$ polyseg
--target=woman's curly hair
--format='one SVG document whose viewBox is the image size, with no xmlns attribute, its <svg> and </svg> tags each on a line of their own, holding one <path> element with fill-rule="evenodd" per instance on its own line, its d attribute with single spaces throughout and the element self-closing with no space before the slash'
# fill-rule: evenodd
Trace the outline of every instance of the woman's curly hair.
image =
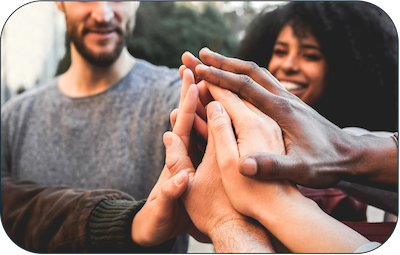
<svg viewBox="0 0 400 255">
<path fill-rule="evenodd" d="M 398 39 L 396 30 L 390 18 L 379 8 L 371 4 L 363 2 L 340 2 L 291 2 L 269 12 L 263 11 L 253 20 L 246 31 L 246 35 L 238 48 L 237 57 L 243 59 L 253 61 L 262 67 L 268 67 L 276 38 L 284 25 L 289 24 L 293 29 L 296 37 L 301 37 L 309 33 L 313 34 L 321 44 L 321 49 L 327 61 L 329 69 L 326 88 L 322 97 L 313 107 L 320 113 L 334 123 L 341 127 L 350 126 L 357 126 L 372 130 L 398 131 Z"/>
</svg>

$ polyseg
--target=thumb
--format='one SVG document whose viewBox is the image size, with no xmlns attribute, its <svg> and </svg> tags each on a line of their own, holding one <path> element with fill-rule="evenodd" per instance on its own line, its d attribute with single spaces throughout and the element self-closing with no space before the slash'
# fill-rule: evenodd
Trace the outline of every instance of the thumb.
<svg viewBox="0 0 400 255">
<path fill-rule="evenodd" d="M 157 197 L 157 202 L 161 208 L 168 208 L 172 206 L 173 206 L 173 202 L 181 196 L 186 190 L 188 186 L 189 180 L 189 176 L 187 171 L 183 170 L 177 174 L 164 183 L 160 192 L 158 196 Z"/>
<path fill-rule="evenodd" d="M 189 175 L 193 176 L 195 172 L 192 162 L 189 156 L 185 145 L 181 139 L 178 135 L 172 132 L 166 132 L 163 137 L 164 144 L 166 148 L 166 154 L 165 165 L 168 169 L 172 176 L 176 175 L 183 170 L 186 170 Z"/>
<path fill-rule="evenodd" d="M 244 156 L 240 158 L 239 165 L 239 172 L 245 176 L 262 180 L 279 179 L 287 179 L 299 183 L 303 182 L 302 177 L 303 179 L 305 175 L 305 171 L 304 167 L 299 164 L 291 155 L 280 155 L 268 153 L 253 153 Z"/>
</svg>

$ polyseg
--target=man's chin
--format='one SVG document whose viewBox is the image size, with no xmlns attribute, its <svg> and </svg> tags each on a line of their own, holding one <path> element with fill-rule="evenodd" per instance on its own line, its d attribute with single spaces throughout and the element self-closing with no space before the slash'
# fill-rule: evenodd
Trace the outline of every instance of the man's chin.
<svg viewBox="0 0 400 255">
<path fill-rule="evenodd" d="M 83 58 L 93 65 L 98 66 L 109 66 L 115 62 L 118 58 L 120 55 L 122 51 L 122 47 L 117 47 L 111 51 L 102 51 L 96 52 L 91 50 L 87 47 L 85 47 L 78 50 L 78 51 Z"/>
<path fill-rule="evenodd" d="M 93 65 L 98 66 L 109 66 L 113 64 L 116 60 L 118 57 L 118 56 L 111 54 L 98 54 L 100 55 L 90 56 L 84 56 L 84 57 L 87 61 Z"/>
</svg>

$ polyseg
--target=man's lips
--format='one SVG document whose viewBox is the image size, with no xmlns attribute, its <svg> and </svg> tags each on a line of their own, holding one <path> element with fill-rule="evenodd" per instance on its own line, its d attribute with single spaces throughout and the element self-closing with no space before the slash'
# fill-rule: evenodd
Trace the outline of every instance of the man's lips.
<svg viewBox="0 0 400 255">
<path fill-rule="evenodd" d="M 94 36 L 99 39 L 108 39 L 118 34 L 116 29 L 95 29 L 91 30 L 87 30 L 85 35 Z"/>
</svg>

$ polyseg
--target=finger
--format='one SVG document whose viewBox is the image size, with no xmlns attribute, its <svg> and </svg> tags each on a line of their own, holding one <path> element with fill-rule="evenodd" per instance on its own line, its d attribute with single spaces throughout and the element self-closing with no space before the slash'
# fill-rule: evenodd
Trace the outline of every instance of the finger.
<svg viewBox="0 0 400 255">
<path fill-rule="evenodd" d="M 193 84 L 189 88 L 187 92 L 186 96 L 179 110 L 175 125 L 173 131 L 176 134 L 181 138 L 185 145 L 187 150 L 189 148 L 190 136 L 194 121 L 195 117 L 195 112 L 197 107 L 198 91 L 197 86 Z"/>
<path fill-rule="evenodd" d="M 182 57 L 181 58 L 183 64 L 193 72 L 195 78 L 195 82 L 196 84 L 201 80 L 199 80 L 197 75 L 195 71 L 195 67 L 200 64 L 202 64 L 200 60 L 197 58 L 191 53 L 187 51 L 188 52 L 183 53 Z"/>
<path fill-rule="evenodd" d="M 260 67 L 263 72 L 265 73 L 275 81 L 277 85 L 281 86 L 282 88 L 286 90 L 276 77 L 271 74 L 266 68 L 262 67 Z"/>
<path fill-rule="evenodd" d="M 181 65 L 178 70 L 179 70 L 179 75 L 180 73 L 181 78 L 183 78 L 183 71 L 188 68 L 184 65 Z"/>
<path fill-rule="evenodd" d="M 192 178 L 194 175 L 195 170 L 191 161 L 188 155 L 188 152 L 182 140 L 177 135 L 172 132 L 166 132 L 163 137 L 164 144 L 166 148 L 166 156 L 165 165 L 171 174 L 173 176 L 184 170 L 190 175 L 188 176 Z"/>
<path fill-rule="evenodd" d="M 203 118 L 199 117 L 196 113 L 193 125 L 194 130 L 201 136 L 201 138 L 207 141 L 208 132 L 207 125 Z M 172 128 L 174 128 L 178 114 L 178 109 L 174 109 L 171 113 L 170 115 L 170 119 Z"/>
<path fill-rule="evenodd" d="M 170 120 L 172 128 L 174 128 L 176 121 L 179 109 L 178 111 L 178 109 L 174 109 L 171 113 L 170 116 Z"/>
<path fill-rule="evenodd" d="M 208 105 L 211 101 L 215 101 L 214 100 L 209 91 L 204 81 L 202 81 L 197 84 L 197 85 L 199 89 L 199 98 L 203 106 L 204 106 Z"/>
<path fill-rule="evenodd" d="M 189 90 L 190 85 L 194 84 L 194 77 L 192 72 L 190 69 L 186 69 L 183 71 L 182 78 L 182 82 L 181 93 L 179 107 L 180 109 L 182 105 L 185 98 L 187 94 L 188 88 Z"/>
<path fill-rule="evenodd" d="M 196 114 L 202 119 L 206 121 L 206 111 L 204 106 L 200 100 L 201 99 L 198 99 L 197 102 Z M 200 90 L 199 92 L 199 96 L 200 98 Z"/>
<path fill-rule="evenodd" d="M 199 65 L 196 67 L 196 71 L 201 78 L 206 82 L 217 85 L 217 86 L 231 91 L 237 94 L 254 105 L 265 113 L 275 109 L 280 105 L 283 99 L 271 93 L 255 82 L 249 76 L 236 74 L 211 67 L 208 67 L 203 65 Z M 272 111 L 273 114 L 276 111 Z"/>
<path fill-rule="evenodd" d="M 208 140 L 208 130 L 207 123 L 201 118 L 197 115 L 196 114 L 194 121 L 193 127 L 194 129 L 203 140 L 206 141 Z"/>
<path fill-rule="evenodd" d="M 213 139 L 215 148 L 216 151 L 217 161 L 221 171 L 229 171 L 229 169 L 236 169 L 237 161 L 239 154 L 235 137 L 232 127 L 230 118 L 228 114 L 225 110 L 221 103 L 214 101 L 207 106 L 208 124 L 211 138 L 208 143 L 212 143 Z"/>
<path fill-rule="evenodd" d="M 225 71 L 232 72 L 238 74 L 243 74 L 248 76 L 271 92 L 277 95 L 286 95 L 285 90 L 281 85 L 278 80 L 274 78 L 272 74 L 265 69 L 260 68 L 258 65 L 253 62 L 240 60 L 241 59 L 229 58 L 222 55 L 212 51 L 207 48 L 203 48 L 200 52 L 199 55 L 201 59 L 205 65 L 212 66 Z M 204 78 L 200 75 L 199 73 L 199 77 Z"/>
<path fill-rule="evenodd" d="M 161 208 L 167 208 L 172 206 L 174 201 L 178 199 L 186 190 L 188 186 L 189 180 L 189 176 L 187 171 L 183 170 L 182 170 L 163 184 L 160 194 L 157 197 L 157 202 Z"/>
<path fill-rule="evenodd" d="M 300 161 L 294 160 L 294 157 L 289 155 L 279 155 L 267 153 L 252 153 L 254 154 L 249 154 L 242 157 L 239 162 L 239 172 L 245 176 L 263 180 L 280 179 L 287 179 L 293 181 L 297 183 L 304 183 L 305 179 L 303 179 L 306 174 L 306 170 L 301 163 L 301 159 Z"/>
<path fill-rule="evenodd" d="M 210 92 L 215 99 L 216 100 L 221 103 L 226 110 L 228 114 L 232 120 L 234 126 L 238 129 L 237 132 L 241 132 L 240 128 L 248 123 L 254 123 L 253 118 L 257 116 L 251 111 L 237 95 L 228 90 L 221 88 L 207 82 L 207 86 Z"/>
</svg>

